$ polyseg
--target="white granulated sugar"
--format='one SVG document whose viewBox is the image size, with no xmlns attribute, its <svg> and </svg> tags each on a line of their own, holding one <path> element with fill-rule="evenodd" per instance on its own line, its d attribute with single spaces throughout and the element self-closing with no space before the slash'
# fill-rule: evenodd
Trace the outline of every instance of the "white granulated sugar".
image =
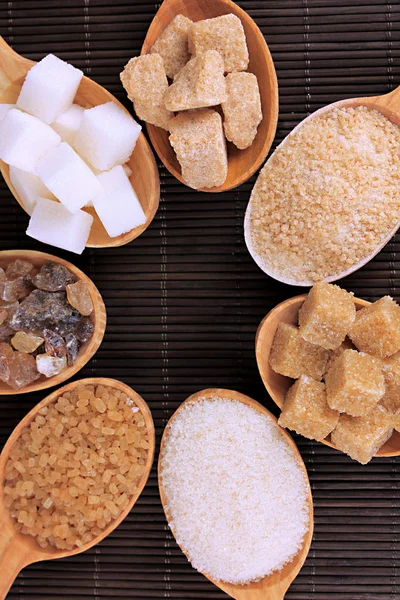
<svg viewBox="0 0 400 600">
<path fill-rule="evenodd" d="M 186 406 L 175 416 L 167 430 L 161 462 L 161 481 L 165 494 L 169 523 L 178 543 L 187 554 L 194 567 L 218 581 L 242 584 L 258 580 L 280 569 L 299 552 L 309 526 L 308 483 L 300 464 L 279 428 L 273 420 L 241 402 L 216 397 L 209 399 L 202 399 Z"/>
</svg>

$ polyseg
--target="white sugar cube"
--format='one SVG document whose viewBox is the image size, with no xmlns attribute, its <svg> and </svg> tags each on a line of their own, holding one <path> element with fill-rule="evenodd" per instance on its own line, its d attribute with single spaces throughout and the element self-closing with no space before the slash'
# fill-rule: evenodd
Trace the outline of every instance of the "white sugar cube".
<svg viewBox="0 0 400 600">
<path fill-rule="evenodd" d="M 78 211 L 72 215 L 61 203 L 43 198 L 39 197 L 32 214 L 27 231 L 27 235 L 46 244 L 54 246 L 79 254 L 83 252 L 88 239 L 93 221 L 93 217 L 84 211 Z"/>
<path fill-rule="evenodd" d="M 98 175 L 98 179 L 101 184 L 103 189 L 103 193 L 93 199 L 94 207 L 102 223 L 110 237 L 116 237 L 131 230 L 145 223 L 146 217 L 134 190 L 122 166 L 116 166 L 111 170 Z"/>
<path fill-rule="evenodd" d="M 141 126 L 127 113 L 113 102 L 110 102 L 85 111 L 82 119 L 81 126 L 75 138 L 74 146 L 78 153 L 93 167 L 102 171 L 107 171 L 117 165 L 121 165 L 127 161 L 132 153 L 141 130 Z"/>
<path fill-rule="evenodd" d="M 82 78 L 83 74 L 80 70 L 51 54 L 49 54 L 29 70 L 17 101 L 17 106 L 21 109 L 37 117 L 48 124 L 53 123 L 60 115 L 68 110 L 72 104 Z"/>
<path fill-rule="evenodd" d="M 61 142 L 61 138 L 52 128 L 33 116 L 15 109 L 10 109 L 0 124 L 0 159 L 10 165 L 12 165 L 31 173 L 35 173 L 36 163 L 50 150 L 58 146 Z"/>
<path fill-rule="evenodd" d="M 61 136 L 61 140 L 73 146 L 76 134 L 80 127 L 83 114 L 85 109 L 77 104 L 72 104 L 72 106 L 58 117 L 51 126 Z"/>
<path fill-rule="evenodd" d="M 54 195 L 47 189 L 38 176 L 10 165 L 9 174 L 11 183 L 15 190 L 26 212 L 31 215 L 37 199 L 40 196 L 50 199 L 55 199 Z"/>
<path fill-rule="evenodd" d="M 2 121 L 8 112 L 10 110 L 17 107 L 16 106 L 15 104 L 0 104 L 0 121 Z"/>
<path fill-rule="evenodd" d="M 80 209 L 87 203 L 102 192 L 102 188 L 97 178 L 89 167 L 67 143 L 62 142 L 58 147 L 48 152 L 37 164 L 36 172 L 44 184 L 60 201 L 69 211 L 73 213 Z"/>
</svg>

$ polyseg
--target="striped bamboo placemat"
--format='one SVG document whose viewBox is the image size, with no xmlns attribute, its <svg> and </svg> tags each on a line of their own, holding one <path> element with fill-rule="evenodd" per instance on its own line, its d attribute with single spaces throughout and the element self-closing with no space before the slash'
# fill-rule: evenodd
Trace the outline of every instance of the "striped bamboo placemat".
<svg viewBox="0 0 400 600">
<path fill-rule="evenodd" d="M 40 249 L 66 256 L 93 278 L 103 295 L 108 310 L 108 327 L 102 347 L 80 375 L 114 377 L 127 382 L 145 398 L 154 413 L 158 442 L 167 419 L 189 394 L 206 387 L 226 387 L 245 392 L 277 413 L 258 376 L 254 352 L 254 337 L 259 320 L 277 303 L 299 291 L 269 279 L 252 263 L 243 241 L 243 215 L 255 178 L 233 191 L 218 195 L 198 193 L 181 185 L 161 166 L 161 208 L 149 229 L 129 246 L 107 250 L 88 250 L 79 258 L 38 244 L 24 235 L 28 220 L 4 184 L 0 183 L 0 249 L 27 248 Z M 256 20 L 267 40 L 275 62 L 280 86 L 280 116 L 275 146 L 304 116 L 325 104 L 344 98 L 385 93 L 400 83 L 400 0 L 243 0 L 239 3 Z M 400 463 L 398 459 L 373 460 L 366 468 L 323 445 L 296 437 L 310 475 L 315 503 L 315 536 L 307 562 L 286 596 L 291 600 L 393 600 L 400 597 L 399 559 Z M 8 597 L 20 600 L 71 600 L 79 598 L 220 600 L 226 596 L 190 567 L 168 531 L 158 495 L 155 468 L 147 486 L 131 514 L 112 536 L 90 551 L 71 559 L 34 565 L 22 571 Z M 37 60 L 50 51 L 71 62 L 108 89 L 129 106 L 117 76 L 129 58 L 138 54 L 148 27 L 159 5 L 145 0 L 0 0 L 0 34 L 20 53 Z M 399 237 L 392 240 L 370 264 L 344 281 L 343 286 L 369 301 L 387 293 L 399 300 Z M 26 397 L 0 397 L 0 440 L 3 444 L 17 422 L 44 395 L 36 394 Z"/>
</svg>

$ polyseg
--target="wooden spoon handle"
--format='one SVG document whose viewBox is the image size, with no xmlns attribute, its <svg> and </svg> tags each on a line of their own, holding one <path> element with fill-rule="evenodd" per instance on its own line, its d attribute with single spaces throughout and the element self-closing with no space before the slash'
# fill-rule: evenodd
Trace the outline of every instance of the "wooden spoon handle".
<svg viewBox="0 0 400 600">
<path fill-rule="evenodd" d="M 0 527 L 0 600 L 4 600 L 12 584 L 23 567 L 27 564 L 26 553 L 21 549 L 16 541 L 16 535 L 15 530 L 2 524 Z"/>
<path fill-rule="evenodd" d="M 27 67 L 27 63 L 30 66 L 34 64 L 33 62 L 18 55 L 6 42 L 0 35 L 0 93 L 7 89 L 11 84 L 20 80 L 22 82 L 26 75 Z"/>
<path fill-rule="evenodd" d="M 391 92 L 382 96 L 381 96 L 376 99 L 376 103 L 380 106 L 388 109 L 394 112 L 399 113 L 400 118 L 400 86 Z"/>
</svg>

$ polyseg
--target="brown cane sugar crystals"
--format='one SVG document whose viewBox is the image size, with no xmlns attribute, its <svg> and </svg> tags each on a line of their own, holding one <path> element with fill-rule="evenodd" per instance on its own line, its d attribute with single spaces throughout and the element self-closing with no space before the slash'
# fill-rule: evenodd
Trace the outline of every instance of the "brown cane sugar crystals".
<svg viewBox="0 0 400 600">
<path fill-rule="evenodd" d="M 124 393 L 109 386 L 80 385 L 71 392 L 65 392 L 52 403 L 40 409 L 35 419 L 24 429 L 12 448 L 5 468 L 4 501 L 10 512 L 18 531 L 35 537 L 41 547 L 53 546 L 63 550 L 71 550 L 84 545 L 100 534 L 128 505 L 131 497 L 139 492 L 138 486 L 145 471 L 149 448 L 149 438 L 143 415 L 133 400 Z"/>
<path fill-rule="evenodd" d="M 343 272 L 367 257 L 387 236 L 399 220 L 400 208 L 400 189 L 398 182 L 400 159 L 400 129 L 377 111 L 360 106 L 355 108 L 336 108 L 308 120 L 285 140 L 264 167 L 254 187 L 249 208 L 249 243 L 261 266 L 270 273 L 297 283 L 319 281 Z"/>
</svg>

